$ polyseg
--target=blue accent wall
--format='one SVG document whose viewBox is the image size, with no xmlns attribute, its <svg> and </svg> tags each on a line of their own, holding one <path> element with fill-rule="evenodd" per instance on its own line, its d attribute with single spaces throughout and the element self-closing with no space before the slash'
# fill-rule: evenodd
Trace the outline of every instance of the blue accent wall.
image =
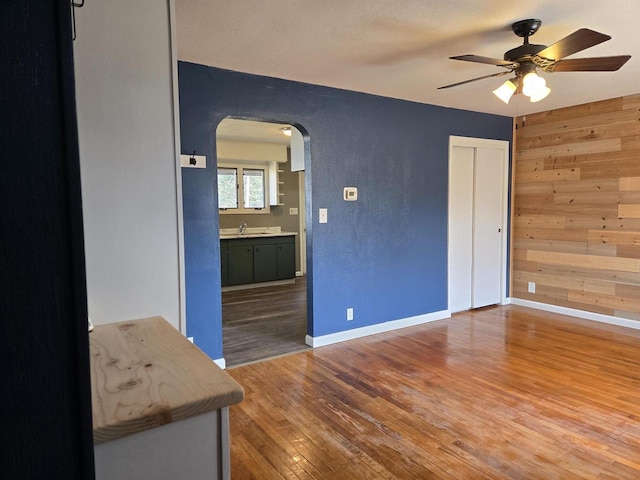
<svg viewBox="0 0 640 480">
<path fill-rule="evenodd" d="M 180 116 L 182 152 L 207 155 L 207 169 L 182 169 L 185 249 L 187 333 L 212 358 L 222 358 L 222 337 L 217 198 L 215 176 L 215 129 L 226 116 L 296 124 L 309 135 L 310 161 L 306 166 L 308 259 L 309 311 L 309 334 L 315 337 L 447 309 L 447 286 L 448 148 L 450 135 L 512 141 L 512 118 L 446 108 L 180 62 L 179 68 Z M 343 186 L 358 186 L 358 201 L 349 203 L 342 200 Z M 328 208 L 328 224 L 318 224 L 318 208 Z M 346 322 L 347 307 L 354 307 L 354 321 Z"/>
</svg>

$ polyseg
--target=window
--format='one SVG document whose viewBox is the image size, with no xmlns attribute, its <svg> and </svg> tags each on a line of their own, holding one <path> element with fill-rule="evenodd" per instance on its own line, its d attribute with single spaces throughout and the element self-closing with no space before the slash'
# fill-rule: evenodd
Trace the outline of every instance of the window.
<svg viewBox="0 0 640 480">
<path fill-rule="evenodd" d="M 218 192 L 219 208 L 224 209 L 234 209 L 238 208 L 237 195 L 237 169 L 233 168 L 218 168 Z"/>
<path fill-rule="evenodd" d="M 266 197 L 265 193 L 266 189 L 265 181 L 265 173 L 264 169 L 250 169 L 244 168 L 243 173 L 244 201 L 244 208 L 264 208 L 266 203 Z"/>
<path fill-rule="evenodd" d="M 218 202 L 221 213 L 269 213 L 268 194 L 268 166 L 219 165 L 217 174 L 218 188 Z M 243 200 L 241 205 L 239 199 Z"/>
</svg>

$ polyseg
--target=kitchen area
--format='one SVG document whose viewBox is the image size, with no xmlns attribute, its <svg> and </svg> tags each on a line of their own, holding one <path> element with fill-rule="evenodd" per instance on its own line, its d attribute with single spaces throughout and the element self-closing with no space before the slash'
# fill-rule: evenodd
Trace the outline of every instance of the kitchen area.
<svg viewBox="0 0 640 480">
<path fill-rule="evenodd" d="M 223 351 L 227 368 L 308 348 L 305 343 L 306 327 L 306 270 L 304 212 L 304 163 L 304 147 L 302 135 L 296 128 L 289 125 L 234 119 L 224 119 L 216 131 L 218 182 L 219 228 L 223 317 Z"/>
</svg>

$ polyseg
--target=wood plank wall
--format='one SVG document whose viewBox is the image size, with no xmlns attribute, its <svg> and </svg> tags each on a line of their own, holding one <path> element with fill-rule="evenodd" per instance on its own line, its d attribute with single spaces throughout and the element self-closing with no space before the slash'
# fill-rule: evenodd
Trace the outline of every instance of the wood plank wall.
<svg viewBox="0 0 640 480">
<path fill-rule="evenodd" d="M 512 297 L 621 317 L 640 321 L 640 94 L 520 117 L 516 119 L 512 273 Z M 536 282 L 536 294 L 527 293 L 528 282 Z"/>
</svg>

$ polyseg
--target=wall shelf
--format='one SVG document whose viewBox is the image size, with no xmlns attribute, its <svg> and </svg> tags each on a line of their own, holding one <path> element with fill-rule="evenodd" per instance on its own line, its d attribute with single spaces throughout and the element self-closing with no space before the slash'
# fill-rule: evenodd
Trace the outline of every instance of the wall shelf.
<svg viewBox="0 0 640 480">
<path fill-rule="evenodd" d="M 272 206 L 279 206 L 283 205 L 280 197 L 285 194 L 280 191 L 284 182 L 280 180 L 280 174 L 285 172 L 278 168 L 277 162 L 273 161 L 269 163 L 269 204 Z"/>
</svg>

